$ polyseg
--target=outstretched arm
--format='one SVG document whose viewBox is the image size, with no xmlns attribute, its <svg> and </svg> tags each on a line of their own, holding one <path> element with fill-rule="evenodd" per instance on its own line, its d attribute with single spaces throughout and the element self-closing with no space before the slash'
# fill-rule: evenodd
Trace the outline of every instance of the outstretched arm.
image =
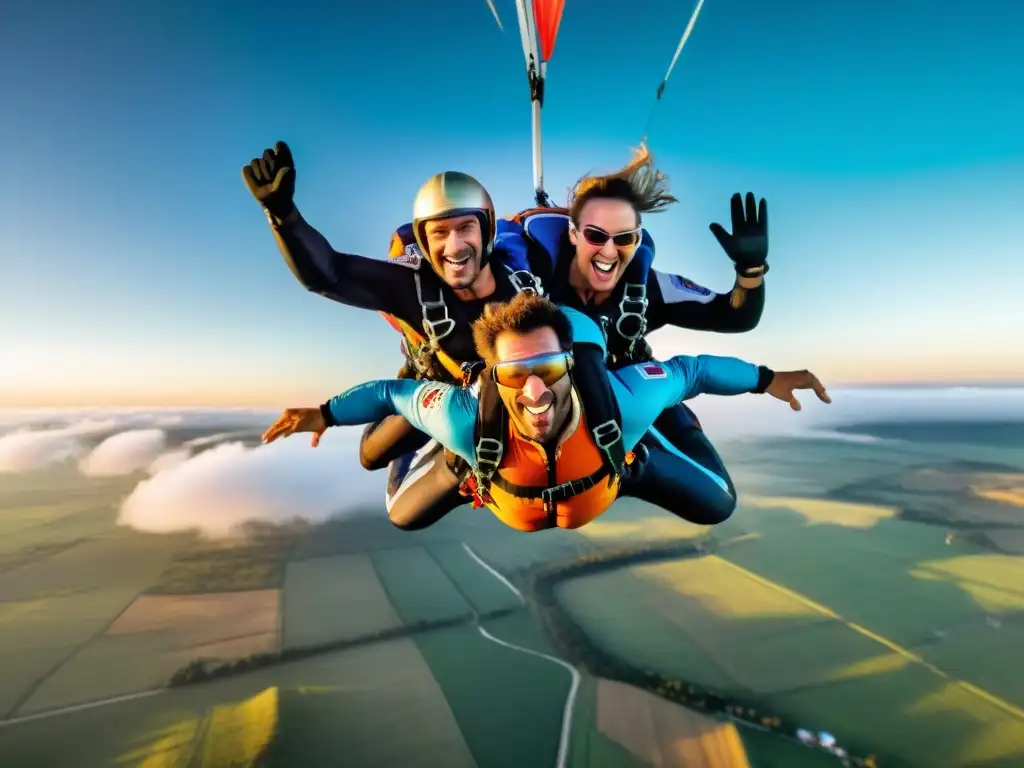
<svg viewBox="0 0 1024 768">
<path fill-rule="evenodd" d="M 794 396 L 794 389 L 812 389 L 821 402 L 831 403 L 822 383 L 807 370 L 779 372 L 734 358 L 703 355 L 697 357 L 677 356 L 663 362 L 651 362 L 625 367 L 610 374 L 622 415 L 624 440 L 631 449 L 664 409 L 701 394 L 736 395 L 747 393 L 766 393 L 789 404 L 793 410 L 800 410 L 801 406 Z"/>
<path fill-rule="evenodd" d="M 285 261 L 299 282 L 310 291 L 350 306 L 395 314 L 411 304 L 417 307 L 412 270 L 419 268 L 419 263 L 406 260 L 381 260 L 335 251 L 325 237 L 308 223 L 296 209 L 281 221 L 268 212 L 271 227 Z"/>
<path fill-rule="evenodd" d="M 725 333 L 740 333 L 752 330 L 758 325 L 764 309 L 765 295 L 763 276 L 753 278 L 738 276 L 732 290 L 725 294 L 716 293 L 680 275 L 671 274 L 651 269 L 648 290 L 650 305 L 648 310 L 649 328 L 653 330 L 667 325 L 697 330 Z"/>
<path fill-rule="evenodd" d="M 474 452 L 473 441 L 478 403 L 471 391 L 455 385 L 428 381 L 422 382 L 405 379 L 371 381 L 357 386 L 329 400 L 319 408 L 326 426 L 359 425 L 375 422 L 388 416 L 397 414 L 406 418 L 412 426 L 433 438 L 446 448 L 472 463 Z"/>
</svg>

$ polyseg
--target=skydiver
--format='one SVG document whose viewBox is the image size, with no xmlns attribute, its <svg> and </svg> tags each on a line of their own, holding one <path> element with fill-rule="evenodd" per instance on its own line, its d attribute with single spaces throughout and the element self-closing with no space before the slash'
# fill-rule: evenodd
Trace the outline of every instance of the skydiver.
<svg viewBox="0 0 1024 768">
<path fill-rule="evenodd" d="M 479 379 L 479 392 L 454 384 L 403 379 L 372 381 L 353 388 L 315 408 L 290 408 L 262 435 L 266 443 L 297 433 L 311 433 L 314 448 L 328 427 L 370 423 L 390 414 L 400 414 L 443 446 L 449 461 L 430 465 L 428 483 L 420 483 L 418 491 L 441 499 L 462 487 L 474 496 L 475 506 L 486 506 L 505 524 L 522 531 L 581 527 L 605 512 L 614 501 L 640 439 L 665 407 L 700 394 L 736 395 L 749 392 L 767 393 L 800 411 L 794 390 L 811 389 L 822 402 L 832 402 L 821 383 L 808 371 L 776 372 L 733 358 L 676 356 L 664 362 L 637 363 L 606 374 L 615 398 L 616 424 L 595 424 L 573 365 L 577 355 L 592 350 L 603 360 L 606 343 L 596 323 L 571 308 L 560 309 L 546 298 L 522 293 L 507 303 L 490 305 L 472 327 L 477 351 L 487 366 Z M 715 469 L 696 458 L 683 463 L 689 500 L 727 517 L 737 501 L 730 485 Z M 617 450 L 606 437 L 618 434 Z"/>
<path fill-rule="evenodd" d="M 392 259 L 386 261 L 334 251 L 327 239 L 305 221 L 295 205 L 296 172 L 294 159 L 287 144 L 279 142 L 241 170 L 247 187 L 264 209 L 285 261 L 299 282 L 309 290 L 346 305 L 381 312 L 404 333 L 407 356 L 417 369 L 405 365 L 399 375 L 466 383 L 472 376 L 476 362 L 470 324 L 480 316 L 486 301 L 508 300 L 519 292 L 540 290 L 526 262 L 516 262 L 514 256 L 493 257 L 496 217 L 491 199 L 485 188 L 469 175 L 450 171 L 432 176 L 419 191 L 413 204 L 413 221 L 393 243 Z M 405 418 L 397 415 L 368 426 L 359 447 L 363 466 L 392 465 L 388 498 L 400 485 L 409 469 L 409 462 L 392 463 L 396 457 L 408 456 L 428 442 L 428 437 L 412 428 Z"/>
<path fill-rule="evenodd" d="M 529 253 L 550 298 L 560 304 L 580 310 L 599 322 L 607 333 L 610 365 L 615 367 L 654 359 L 644 335 L 665 326 L 724 333 L 748 332 L 758 325 L 764 306 L 764 276 L 767 272 L 768 237 L 767 204 L 763 198 L 758 206 L 752 193 L 731 198 L 732 233 L 716 222 L 709 229 L 733 263 L 736 274 L 734 286 L 728 294 L 717 294 L 686 278 L 653 269 L 654 241 L 642 225 L 643 214 L 661 211 L 678 200 L 668 193 L 667 177 L 654 167 L 652 155 L 643 146 L 631 163 L 611 175 L 584 177 L 576 183 L 567 209 L 532 209 L 498 223 L 498 237 L 505 252 L 523 259 Z M 642 440 L 649 450 L 647 469 L 624 488 L 629 494 L 664 508 L 676 491 L 669 483 L 652 483 L 656 475 L 673 476 L 678 452 L 667 449 L 666 441 L 685 454 L 715 466 L 717 474 L 732 483 L 727 470 L 690 409 L 682 402 L 672 404 L 654 423 L 655 430 Z M 717 523 L 712 511 L 693 508 L 691 520 L 707 524 Z M 666 499 L 657 489 L 670 494 Z"/>
</svg>

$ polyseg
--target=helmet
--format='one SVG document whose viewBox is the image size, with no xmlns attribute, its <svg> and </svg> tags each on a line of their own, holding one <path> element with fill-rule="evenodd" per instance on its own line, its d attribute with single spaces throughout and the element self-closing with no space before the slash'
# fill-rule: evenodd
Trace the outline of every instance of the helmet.
<svg viewBox="0 0 1024 768">
<path fill-rule="evenodd" d="M 486 189 L 473 176 L 455 171 L 445 171 L 430 178 L 418 192 L 413 205 L 413 229 L 417 245 L 431 264 L 425 231 L 426 222 L 437 219 L 474 214 L 480 221 L 483 249 L 481 256 L 482 264 L 487 262 L 496 235 L 496 216 L 492 200 Z"/>
</svg>

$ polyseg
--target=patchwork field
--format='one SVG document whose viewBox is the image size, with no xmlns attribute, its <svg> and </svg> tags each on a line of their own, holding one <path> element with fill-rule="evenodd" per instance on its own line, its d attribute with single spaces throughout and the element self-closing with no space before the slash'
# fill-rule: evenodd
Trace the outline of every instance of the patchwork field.
<svg viewBox="0 0 1024 768">
<path fill-rule="evenodd" d="M 103 633 L 82 647 L 36 690 L 17 712 L 21 715 L 162 687 L 175 671 L 196 658 L 238 658 L 278 649 L 278 592 L 274 590 L 219 594 L 171 596 L 141 595 Z"/>
<path fill-rule="evenodd" d="M 67 469 L 0 477 L 0 716 L 0 765 L 246 765 L 258 754 L 267 766 L 334 764 L 457 766 L 554 765 L 573 675 L 543 654 L 559 655 L 518 596 L 477 561 L 473 553 L 511 579 L 524 570 L 606 550 L 666 541 L 706 540 L 714 555 L 609 572 L 562 584 L 557 596 L 593 638 L 634 667 L 648 667 L 740 697 L 879 753 L 881 766 L 1010 766 L 1024 759 L 1024 558 L 996 554 L 973 543 L 986 536 L 1015 541 L 1019 472 L 952 465 L 954 448 L 783 440 L 731 446 L 725 456 L 744 495 L 734 519 L 710 531 L 628 499 L 585 529 L 528 535 L 502 528 L 486 511 L 463 508 L 429 530 L 411 535 L 391 527 L 379 510 L 322 524 L 258 530 L 247 543 L 209 543 L 188 535 L 150 536 L 116 528 L 116 503 L 135 481 L 86 479 Z M 770 733 L 709 719 L 640 691 L 582 675 L 574 704 L 568 765 L 577 768 L 725 764 L 769 768 L 836 765 L 833 758 Z M 228 659 L 369 636 L 406 626 L 416 633 L 190 686 L 145 694 L 195 657 Z M 956 531 L 904 520 L 907 510 L 980 526 Z M 430 621 L 465 622 L 427 632 Z"/>
<path fill-rule="evenodd" d="M 268 669 L 195 687 L 169 690 L 157 695 L 0 728 L 0 753 L 10 765 L 141 766 L 184 766 L 194 759 L 203 766 L 247 765 L 240 761 L 252 745 L 265 746 L 269 721 L 278 725 L 277 738 L 269 744 L 268 766 L 331 764 L 378 765 L 475 766 L 458 726 L 439 687 L 415 645 L 409 640 L 394 640 Z M 59 728 L 60 738 L 50 737 Z"/>
<path fill-rule="evenodd" d="M 765 703 L 766 710 L 836 734 L 839 740 L 874 747 L 878 753 L 920 765 L 967 765 L 989 760 L 1024 760 L 1024 688 L 1019 663 L 1024 612 L 1024 565 L 1019 558 L 983 553 L 956 542 L 949 546 L 935 528 L 878 516 L 873 525 L 867 512 L 850 507 L 791 503 L 776 528 L 762 520 L 761 532 L 721 548 L 716 555 L 613 571 L 563 583 L 557 597 L 587 633 L 605 649 L 634 664 L 710 687 L 718 692 Z M 769 517 L 787 501 L 775 498 L 757 513 Z M 791 525 L 794 512 L 806 520 L 803 526 Z"/>
</svg>

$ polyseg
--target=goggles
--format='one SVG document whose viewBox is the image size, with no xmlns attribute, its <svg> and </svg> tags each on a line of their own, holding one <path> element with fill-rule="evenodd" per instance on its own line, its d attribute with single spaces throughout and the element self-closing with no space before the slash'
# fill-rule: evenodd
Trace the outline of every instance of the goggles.
<svg viewBox="0 0 1024 768">
<path fill-rule="evenodd" d="M 547 388 L 551 386 L 562 378 L 572 369 L 573 361 L 571 354 L 563 352 L 542 355 L 520 360 L 496 363 L 492 368 L 491 374 L 494 382 L 502 386 L 515 389 L 522 389 L 531 376 L 538 376 Z"/>
</svg>

